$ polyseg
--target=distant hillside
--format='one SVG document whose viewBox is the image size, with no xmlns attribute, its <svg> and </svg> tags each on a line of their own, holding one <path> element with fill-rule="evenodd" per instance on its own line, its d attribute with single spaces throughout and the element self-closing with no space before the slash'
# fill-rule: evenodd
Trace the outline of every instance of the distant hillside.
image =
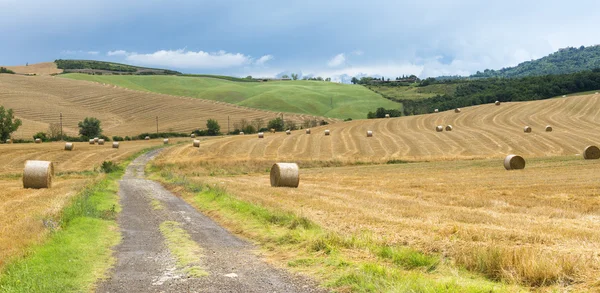
<svg viewBox="0 0 600 293">
<path fill-rule="evenodd" d="M 133 75 L 177 75 L 182 73 L 173 70 L 149 68 L 135 66 L 117 63 L 91 60 L 65 60 L 59 59 L 54 61 L 59 69 L 63 69 L 65 73 L 82 73 L 104 75 L 102 74 Z"/>
<path fill-rule="evenodd" d="M 499 70 L 491 70 L 487 69 L 483 72 L 478 72 L 470 77 L 477 78 L 502 77 L 512 78 L 517 77 L 536 76 L 549 75 L 566 74 L 595 69 L 600 67 L 600 45 L 576 48 L 569 47 L 558 51 L 540 59 L 521 63 L 515 67 L 504 68 Z"/>
<path fill-rule="evenodd" d="M 17 74 L 32 75 L 51 75 L 58 74 L 63 72 L 63 70 L 57 68 L 56 63 L 52 62 L 46 62 L 44 63 L 30 64 L 19 66 L 2 66 L 12 71 Z"/>
<path fill-rule="evenodd" d="M 206 77 L 192 76 L 153 76 L 109 75 L 64 74 L 60 77 L 98 82 L 135 90 L 219 101 L 259 109 L 281 112 L 287 112 L 320 116 L 342 119 L 350 118 L 355 119 L 366 119 L 368 112 L 381 107 L 388 109 L 402 109 L 402 104 L 390 101 L 360 85 L 351 85 L 320 81 L 306 81 L 302 80 L 292 81 L 246 82 L 233 81 L 216 76 Z"/>
</svg>

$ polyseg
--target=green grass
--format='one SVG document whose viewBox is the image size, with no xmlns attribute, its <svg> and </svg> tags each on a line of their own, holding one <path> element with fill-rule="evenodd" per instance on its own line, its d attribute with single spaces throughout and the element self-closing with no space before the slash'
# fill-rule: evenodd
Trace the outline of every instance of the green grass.
<svg viewBox="0 0 600 293">
<path fill-rule="evenodd" d="M 372 91 L 362 86 L 316 81 L 280 81 L 258 82 L 238 82 L 226 80 L 220 78 L 169 76 L 88 75 L 84 74 L 65 74 L 60 77 L 81 80 L 86 80 L 115 85 L 136 90 L 205 99 L 221 101 L 259 109 L 323 116 L 342 119 L 348 118 L 357 119 L 366 119 L 367 113 L 381 107 L 388 109 L 401 109 L 401 104 L 386 99 Z"/>
<path fill-rule="evenodd" d="M 156 146 L 138 152 L 123 162 L 116 172 L 107 174 L 79 192 L 63 210 L 59 218 L 60 228 L 52 232 L 48 240 L 43 243 L 30 248 L 24 257 L 9 261 L 0 273 L 0 292 L 84 292 L 92 290 L 98 279 L 105 277 L 106 273 L 115 261 L 113 257 L 111 248 L 119 243 L 121 236 L 116 221 L 116 215 L 120 212 L 121 208 L 118 202 L 118 181 L 124 173 L 124 167 L 140 155 L 163 146 Z M 69 176 L 74 174 L 67 172 L 62 176 Z M 88 170 L 81 173 L 89 176 Z"/>
<path fill-rule="evenodd" d="M 420 99 L 431 98 L 437 95 L 452 94 L 454 93 L 458 84 L 435 84 L 422 87 L 418 87 L 414 85 L 408 86 L 390 86 L 368 85 L 367 88 L 371 89 L 371 90 L 384 96 L 389 97 L 396 99 L 418 100 Z"/>
<path fill-rule="evenodd" d="M 160 230 L 165 238 L 168 249 L 175 258 L 177 263 L 177 267 L 189 276 L 192 277 L 198 277 L 207 276 L 209 273 L 204 270 L 198 265 L 198 261 L 202 256 L 202 249 L 196 242 L 192 240 L 190 236 L 181 226 L 178 222 L 170 221 L 166 221 L 160 224 Z"/>
<path fill-rule="evenodd" d="M 169 186 L 184 187 L 193 197 L 192 204 L 200 210 L 207 212 L 232 225 L 234 230 L 255 241 L 268 251 L 289 256 L 287 264 L 290 269 L 314 274 L 320 277 L 323 285 L 334 290 L 358 292 L 519 292 L 521 288 L 491 281 L 462 269 L 454 267 L 451 262 L 438 255 L 429 255 L 405 246 L 394 246 L 381 242 L 378 237 L 367 231 L 353 235 L 344 235 L 324 229 L 307 218 L 284 211 L 271 209 L 237 199 L 221 188 L 192 182 L 184 177 L 180 177 L 167 170 L 151 166 L 147 169 L 152 172 L 154 178 Z"/>
<path fill-rule="evenodd" d="M 117 196 L 118 186 L 117 182 L 123 173 L 119 172 L 110 174 L 96 183 L 87 187 L 74 198 L 69 206 L 64 209 L 60 219 L 61 228 L 52 234 L 47 242 L 32 248 L 24 258 L 15 260 L 7 265 L 0 276 L 0 292 L 79 292 L 91 290 L 97 279 L 103 277 L 114 261 L 111 248 L 120 241 L 120 234 L 117 227 L 115 218 L 120 209 Z"/>
</svg>

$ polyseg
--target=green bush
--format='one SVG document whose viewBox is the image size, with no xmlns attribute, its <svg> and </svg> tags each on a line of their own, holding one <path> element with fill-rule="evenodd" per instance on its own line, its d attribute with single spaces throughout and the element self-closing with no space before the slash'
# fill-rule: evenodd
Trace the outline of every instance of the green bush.
<svg viewBox="0 0 600 293">
<path fill-rule="evenodd" d="M 274 119 L 269 121 L 267 127 L 269 129 L 275 129 L 275 131 L 283 131 L 284 129 L 284 122 L 282 118 L 278 117 Z"/>
<path fill-rule="evenodd" d="M 100 169 L 105 173 L 110 173 L 115 172 L 121 170 L 121 167 L 117 164 L 111 161 L 104 161 L 101 166 Z"/>
<path fill-rule="evenodd" d="M 210 136 L 216 136 L 221 134 L 220 129 L 220 127 L 217 121 L 213 119 L 208 119 L 207 124 L 207 134 Z"/>
</svg>

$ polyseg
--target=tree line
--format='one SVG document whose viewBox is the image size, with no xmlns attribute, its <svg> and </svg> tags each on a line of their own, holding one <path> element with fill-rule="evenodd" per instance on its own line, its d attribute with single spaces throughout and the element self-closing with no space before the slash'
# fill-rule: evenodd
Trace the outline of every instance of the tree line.
<svg viewBox="0 0 600 293">
<path fill-rule="evenodd" d="M 430 98 L 418 100 L 400 99 L 382 95 L 391 100 L 402 103 L 402 115 L 407 116 L 434 112 L 434 108 L 440 111 L 448 110 L 459 107 L 471 106 L 495 102 L 524 101 L 540 100 L 578 92 L 600 90 L 600 68 L 592 70 L 569 74 L 525 77 L 517 79 L 509 78 L 497 78 L 479 79 L 460 82 L 453 94 L 440 95 Z M 428 79 L 427 84 L 436 83 L 435 79 Z"/>
<path fill-rule="evenodd" d="M 56 62 L 58 68 L 63 70 L 76 69 L 104 70 L 125 73 L 134 73 L 140 75 L 159 75 L 163 74 L 168 75 L 180 75 L 181 73 L 176 71 L 170 70 L 160 69 L 144 68 L 123 64 L 99 61 L 87 60 L 67 60 L 59 59 L 54 61 Z"/>
<path fill-rule="evenodd" d="M 7 74 L 15 74 L 15 72 L 11 70 L 4 67 L 0 67 L 0 74 L 4 73 Z"/>
</svg>

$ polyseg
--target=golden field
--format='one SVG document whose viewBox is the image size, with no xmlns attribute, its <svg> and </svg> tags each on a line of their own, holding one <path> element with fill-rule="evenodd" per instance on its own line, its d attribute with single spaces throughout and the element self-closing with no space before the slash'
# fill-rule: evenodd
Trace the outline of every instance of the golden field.
<svg viewBox="0 0 600 293">
<path fill-rule="evenodd" d="M 43 63 L 32 64 L 27 66 L 20 65 L 22 66 L 3 66 L 6 68 L 13 71 L 18 74 L 41 75 L 45 75 L 58 74 L 63 72 L 63 69 L 58 69 L 56 63 L 52 62 L 45 62 Z"/>
<path fill-rule="evenodd" d="M 96 178 L 98 173 L 92 172 L 104 161 L 120 162 L 143 149 L 163 144 L 162 139 L 158 140 L 120 142 L 119 149 L 112 149 L 112 143 L 108 142 L 102 146 L 85 143 L 74 143 L 74 151 L 63 151 L 64 143 L 60 142 L 36 144 L 0 144 L 0 201 L 0 269 L 9 257 L 23 254 L 26 247 L 43 239 L 49 230 L 56 227 L 56 217 L 73 196 L 85 185 Z M 22 180 L 22 172 L 26 160 L 45 160 L 54 162 L 56 176 L 51 189 L 23 189 Z M 172 143 L 187 139 L 170 139 Z"/>
<path fill-rule="evenodd" d="M 190 132 L 196 129 L 205 129 L 207 119 L 214 119 L 219 122 L 222 132 L 227 132 L 228 119 L 232 131 L 234 123 L 242 119 L 252 120 L 260 117 L 266 122 L 280 115 L 280 113 L 252 109 L 225 103 L 205 100 L 135 91 L 97 83 L 64 79 L 50 76 L 29 76 L 2 74 L 0 78 L 0 104 L 6 108 L 13 109 L 16 117 L 22 119 L 23 125 L 13 134 L 13 138 L 31 139 L 32 135 L 40 131 L 46 132 L 50 124 L 60 122 L 60 113 L 63 113 L 63 126 L 66 134 L 77 135 L 78 129 L 77 123 L 87 117 L 95 117 L 99 119 L 106 136 L 132 136 L 147 132 L 156 132 L 156 117 L 158 116 L 159 132 Z M 286 114 L 284 118 L 298 122 L 308 119 L 321 118 L 306 115 Z"/>
<path fill-rule="evenodd" d="M 600 161 L 584 160 L 580 154 L 588 144 L 600 145 L 600 139 L 595 133 L 599 124 L 600 95 L 588 95 L 561 99 L 469 107 L 460 113 L 448 112 L 411 117 L 345 122 L 312 129 L 311 135 L 295 130 L 291 135 L 266 133 L 264 139 L 249 135 L 203 142 L 199 150 L 187 145 L 174 147 L 160 155 L 153 165 L 201 184 L 219 185 L 241 200 L 302 215 L 328 229 L 347 235 L 370 233 L 385 243 L 410 246 L 425 252 L 442 255 L 458 265 L 496 280 L 546 290 L 599 291 L 600 286 L 600 176 L 597 172 Z M 300 185 L 298 189 L 270 188 L 268 170 L 273 162 L 298 162 L 301 167 Z M 521 155 L 528 161 L 525 170 L 505 171 L 502 159 L 511 152 Z M 435 132 L 435 125 L 454 125 L 453 132 Z M 529 135 L 522 131 L 526 124 L 534 129 Z M 545 125 L 552 125 L 554 132 L 544 132 Z M 374 137 L 366 138 L 366 130 L 374 131 Z M 324 129 L 331 129 L 331 136 L 323 136 Z M 384 164 L 392 159 L 397 164 Z"/>
<path fill-rule="evenodd" d="M 223 158 L 239 160 L 259 159 L 280 160 L 327 160 L 375 162 L 384 162 L 391 159 L 412 160 L 446 160 L 484 158 L 502 158 L 511 152 L 527 157 L 576 155 L 581 153 L 588 144 L 600 144 L 596 129 L 600 123 L 600 96 L 596 94 L 529 102 L 505 103 L 499 106 L 492 105 L 482 105 L 462 109 L 461 114 L 450 111 L 440 113 L 389 119 L 360 120 L 334 124 L 312 129 L 312 135 L 306 135 L 304 130 L 293 131 L 291 135 L 279 134 L 265 134 L 265 139 L 258 139 L 255 135 L 231 138 L 226 142 L 217 141 L 203 146 L 202 150 L 197 156 L 206 159 L 216 159 Z M 436 125 L 453 125 L 453 131 L 435 132 Z M 523 133 L 523 126 L 532 126 L 533 133 Z M 543 130 L 546 125 L 551 125 L 554 130 L 548 133 Z M 323 133 L 324 129 L 330 129 L 332 136 L 325 137 Z M 369 138 L 365 135 L 368 130 L 373 130 L 373 137 Z"/>
</svg>

